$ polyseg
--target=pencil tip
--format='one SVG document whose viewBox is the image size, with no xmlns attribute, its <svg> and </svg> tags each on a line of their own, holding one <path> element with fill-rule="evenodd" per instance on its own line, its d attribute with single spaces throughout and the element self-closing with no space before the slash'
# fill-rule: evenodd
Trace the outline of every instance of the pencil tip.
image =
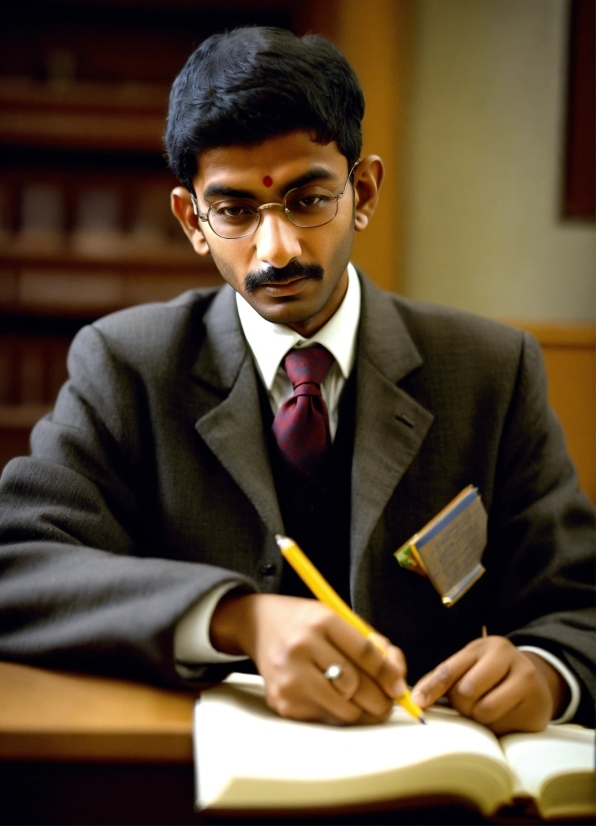
<svg viewBox="0 0 596 826">
<path fill-rule="evenodd" d="M 426 721 L 424 717 L 422 716 L 421 716 L 418 718 L 421 724 L 426 725 Z"/>
</svg>

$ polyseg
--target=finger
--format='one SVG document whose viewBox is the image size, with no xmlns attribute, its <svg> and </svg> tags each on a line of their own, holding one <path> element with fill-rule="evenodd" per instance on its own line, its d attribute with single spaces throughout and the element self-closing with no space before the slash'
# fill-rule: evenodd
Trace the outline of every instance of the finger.
<svg viewBox="0 0 596 826">
<path fill-rule="evenodd" d="M 360 684 L 358 689 L 352 698 L 352 702 L 358 705 L 362 710 L 368 721 L 381 722 L 387 719 L 391 713 L 394 705 L 394 700 L 383 691 L 376 682 L 371 679 L 368 675 L 361 673 Z"/>
<path fill-rule="evenodd" d="M 533 702 L 528 702 L 527 698 L 518 702 L 505 713 L 494 720 L 483 723 L 497 735 L 503 735 L 512 732 L 540 732 L 547 726 L 551 718 L 548 712 L 548 706 Z"/>
<path fill-rule="evenodd" d="M 492 696 L 496 688 L 505 681 L 511 683 L 509 679 L 512 663 L 511 652 L 500 650 L 499 646 L 478 651 L 478 659 L 448 691 L 448 696 L 452 706 L 466 716 L 472 716 L 477 720 L 476 713 L 482 714 L 484 709 L 491 706 L 487 696 Z M 508 693 L 506 689 L 501 696 L 505 699 Z M 486 705 L 482 704 L 486 698 Z"/>
<path fill-rule="evenodd" d="M 317 681 L 312 683 L 315 688 L 317 701 L 323 713 L 322 719 L 330 719 L 337 724 L 352 724 L 360 721 L 363 714 L 364 709 L 352 699 L 348 699 L 342 696 L 337 690 L 333 683 L 327 680 L 324 676 L 322 672 L 317 669 Z"/>
<path fill-rule="evenodd" d="M 405 678 L 407 671 L 407 665 L 403 652 L 397 647 L 392 644 L 390 640 L 376 632 L 372 632 L 369 636 L 370 641 L 383 653 L 384 659 L 381 670 L 376 677 L 382 685 L 388 685 L 390 695 L 394 698 L 401 697 L 407 688 Z M 396 685 L 393 681 L 396 671 L 400 676 Z"/>
<path fill-rule="evenodd" d="M 455 684 L 478 660 L 479 654 L 471 645 L 464 648 L 440 664 L 433 670 L 419 680 L 412 690 L 412 699 L 422 708 L 426 708 L 433 704 L 441 697 L 448 693 Z"/>
<path fill-rule="evenodd" d="M 342 696 L 347 700 L 351 700 L 357 692 L 360 684 L 360 672 L 343 653 L 339 651 L 333 646 L 323 640 L 320 645 L 312 653 L 313 661 L 317 668 L 323 675 L 329 684 Z M 332 665 L 338 665 L 341 669 L 341 675 L 331 680 L 325 676 L 326 669 Z"/>
<path fill-rule="evenodd" d="M 402 696 L 406 689 L 405 679 L 406 669 L 405 659 L 402 652 L 383 637 L 376 635 L 369 637 L 365 637 L 346 622 L 339 617 L 335 617 L 328 627 L 328 637 L 330 642 L 347 656 L 357 668 L 379 685 L 388 698 Z"/>
<path fill-rule="evenodd" d="M 340 724 L 356 723 L 362 714 L 362 709 L 342 696 L 323 675 L 322 670 L 313 662 L 301 664 L 301 669 L 289 671 L 275 680 L 266 684 L 266 697 L 268 705 L 281 716 L 286 718 Z M 335 662 L 339 654 L 335 651 Z"/>
<path fill-rule="evenodd" d="M 498 735 L 503 735 L 511 732 L 532 731 L 541 731 L 545 725 L 532 725 L 531 721 L 533 717 L 532 710 L 522 701 L 516 704 L 505 714 L 492 721 L 487 721 L 482 724 Z"/>
<path fill-rule="evenodd" d="M 353 663 L 344 657 L 342 662 L 342 654 L 328 644 L 327 648 L 322 646 L 312 653 L 315 663 L 324 674 L 326 664 L 334 663 L 342 666 L 342 673 L 338 678 L 328 681 L 334 690 L 346 699 L 357 705 L 370 719 L 379 722 L 385 720 L 390 714 L 393 704 L 392 699 L 381 689 L 379 685 Z"/>
<path fill-rule="evenodd" d="M 407 667 L 405 658 L 402 651 L 395 646 L 389 644 L 383 661 L 379 670 L 375 676 L 375 680 L 383 689 L 388 696 L 393 700 L 400 698 L 405 694 L 408 689 L 406 682 Z"/>
<path fill-rule="evenodd" d="M 513 730 L 540 731 L 548 723 L 552 715 L 552 697 L 545 682 L 533 666 L 532 661 L 527 661 L 524 655 L 514 649 L 515 655 L 505 678 L 482 697 L 473 707 L 471 715 L 475 719 L 490 727 L 494 732 L 503 733 Z"/>
<path fill-rule="evenodd" d="M 502 714 L 518 703 L 529 685 L 535 681 L 535 671 L 531 662 L 527 661 L 510 641 L 502 637 L 491 637 L 478 642 L 472 643 L 470 647 L 478 656 L 477 661 L 450 690 L 448 696 L 453 706 L 462 713 L 483 722 L 494 721 L 500 714 L 498 706 L 502 702 Z"/>
<path fill-rule="evenodd" d="M 488 727 L 506 717 L 523 702 L 523 695 L 520 682 L 508 674 L 504 680 L 489 691 L 470 707 L 466 715 Z"/>
<path fill-rule="evenodd" d="M 306 698 L 298 698 L 291 701 L 287 698 L 285 698 L 278 703 L 267 701 L 270 708 L 280 716 L 289 719 L 307 722 L 324 723 L 328 725 L 341 726 L 359 722 L 362 713 L 358 708 L 352 719 L 343 719 L 338 712 L 330 712 L 317 701 L 310 700 Z"/>
</svg>

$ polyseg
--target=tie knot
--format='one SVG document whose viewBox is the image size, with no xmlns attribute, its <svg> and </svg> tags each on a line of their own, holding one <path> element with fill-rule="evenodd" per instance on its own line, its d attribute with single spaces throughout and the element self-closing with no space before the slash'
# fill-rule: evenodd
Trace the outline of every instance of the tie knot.
<svg viewBox="0 0 596 826">
<path fill-rule="evenodd" d="M 311 383 L 319 385 L 323 382 L 334 360 L 333 356 L 323 345 L 315 345 L 299 349 L 295 348 L 290 350 L 283 360 L 283 365 L 295 391 L 300 384 Z"/>
</svg>

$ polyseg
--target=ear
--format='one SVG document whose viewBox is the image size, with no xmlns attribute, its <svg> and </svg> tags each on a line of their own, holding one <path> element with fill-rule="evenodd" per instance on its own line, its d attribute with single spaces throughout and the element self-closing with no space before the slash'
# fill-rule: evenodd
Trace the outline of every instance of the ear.
<svg viewBox="0 0 596 826">
<path fill-rule="evenodd" d="M 362 231 L 366 228 L 376 208 L 379 197 L 379 192 L 384 176 L 384 167 L 381 158 L 376 155 L 369 155 L 359 161 L 354 171 L 355 215 L 355 231 Z"/>
<path fill-rule="evenodd" d="M 179 222 L 184 232 L 189 239 L 195 251 L 200 255 L 208 255 L 210 251 L 206 240 L 202 230 L 201 223 L 195 213 L 189 191 L 185 187 L 179 186 L 174 189 L 171 193 L 170 203 L 172 212 Z"/>
</svg>

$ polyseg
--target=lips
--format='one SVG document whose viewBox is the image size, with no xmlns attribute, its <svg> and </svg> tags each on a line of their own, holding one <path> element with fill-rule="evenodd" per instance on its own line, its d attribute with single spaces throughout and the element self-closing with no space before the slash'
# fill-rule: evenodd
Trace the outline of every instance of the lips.
<svg viewBox="0 0 596 826">
<path fill-rule="evenodd" d="M 282 295 L 290 295 L 299 292 L 304 284 L 310 279 L 306 276 L 295 278 L 278 282 L 267 282 L 261 285 L 262 289 L 271 295 L 277 296 Z"/>
<path fill-rule="evenodd" d="M 261 286 L 268 287 L 283 287 L 295 283 L 302 281 L 310 277 L 305 275 L 303 276 L 295 277 L 279 281 L 265 282 Z"/>
</svg>

